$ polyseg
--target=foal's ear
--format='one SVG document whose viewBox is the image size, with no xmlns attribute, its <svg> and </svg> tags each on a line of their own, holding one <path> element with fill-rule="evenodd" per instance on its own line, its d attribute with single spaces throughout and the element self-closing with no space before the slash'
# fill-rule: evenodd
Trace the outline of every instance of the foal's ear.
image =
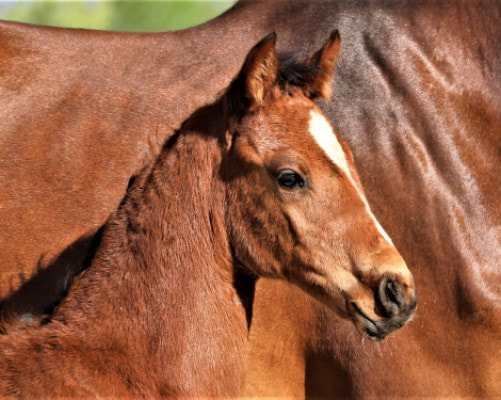
<svg viewBox="0 0 501 400">
<path fill-rule="evenodd" d="M 331 95 L 331 83 L 340 51 L 341 41 L 338 30 L 334 30 L 322 47 L 308 58 L 309 62 L 314 63 L 315 67 L 318 68 L 317 72 L 307 86 L 306 90 L 311 97 L 314 98 L 319 96 L 325 99 L 329 99 Z"/>
<path fill-rule="evenodd" d="M 277 81 L 278 71 L 278 61 L 275 48 L 276 38 L 275 31 L 265 37 L 251 49 L 247 56 L 242 68 L 233 86 L 232 97 L 241 97 L 238 99 L 232 99 L 245 108 L 251 110 L 263 105 L 264 100 L 271 92 Z"/>
</svg>

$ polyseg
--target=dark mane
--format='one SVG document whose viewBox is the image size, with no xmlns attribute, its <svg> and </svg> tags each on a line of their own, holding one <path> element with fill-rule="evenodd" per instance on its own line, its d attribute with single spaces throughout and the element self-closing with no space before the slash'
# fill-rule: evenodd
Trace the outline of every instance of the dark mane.
<svg viewBox="0 0 501 400">
<path fill-rule="evenodd" d="M 309 84 L 320 71 L 319 66 L 314 63 L 306 61 L 304 57 L 300 58 L 300 56 L 296 53 L 287 52 L 278 54 L 279 63 L 278 80 L 279 87 L 285 92 L 289 92 L 293 87 L 304 88 Z"/>
</svg>

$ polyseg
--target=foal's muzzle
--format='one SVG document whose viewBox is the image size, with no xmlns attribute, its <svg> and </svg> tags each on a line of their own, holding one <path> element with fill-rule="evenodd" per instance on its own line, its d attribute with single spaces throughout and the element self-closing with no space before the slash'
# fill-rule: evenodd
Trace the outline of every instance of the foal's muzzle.
<svg viewBox="0 0 501 400">
<path fill-rule="evenodd" d="M 392 274 L 386 274 L 380 280 L 376 288 L 374 288 L 375 312 L 381 319 L 376 320 L 370 317 L 359 307 L 355 301 L 350 302 L 350 307 L 355 320 L 355 324 L 364 330 L 371 339 L 380 340 L 387 336 L 390 332 L 403 326 L 408 321 L 415 311 L 417 304 L 417 295 L 413 283 L 408 282 L 400 276 L 396 276 Z"/>
</svg>

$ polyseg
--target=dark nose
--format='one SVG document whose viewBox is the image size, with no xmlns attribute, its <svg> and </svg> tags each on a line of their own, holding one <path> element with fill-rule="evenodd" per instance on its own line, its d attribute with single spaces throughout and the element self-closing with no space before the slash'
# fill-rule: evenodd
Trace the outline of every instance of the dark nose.
<svg viewBox="0 0 501 400">
<path fill-rule="evenodd" d="M 378 302 L 383 311 L 382 314 L 387 317 L 393 317 L 415 308 L 416 302 L 415 290 L 391 275 L 387 275 L 382 278 L 379 284 L 379 287 L 377 292 Z"/>
</svg>

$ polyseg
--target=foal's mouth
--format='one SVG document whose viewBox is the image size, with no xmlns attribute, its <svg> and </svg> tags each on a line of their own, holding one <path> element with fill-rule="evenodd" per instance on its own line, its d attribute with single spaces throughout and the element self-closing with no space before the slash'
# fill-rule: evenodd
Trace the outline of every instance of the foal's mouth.
<svg viewBox="0 0 501 400">
<path fill-rule="evenodd" d="M 355 301 L 349 302 L 355 325 L 365 333 L 370 339 L 375 340 L 381 340 L 385 338 L 388 334 L 387 330 L 378 326 L 377 322 L 374 321 L 365 314 Z"/>
<path fill-rule="evenodd" d="M 349 309 L 352 315 L 352 319 L 358 329 L 360 330 L 371 339 L 377 341 L 384 339 L 391 332 L 403 326 L 413 318 L 410 317 L 414 314 L 417 304 L 417 298 L 414 298 L 412 302 L 403 310 L 398 314 L 391 317 L 375 321 L 366 314 L 355 301 L 349 301 Z"/>
</svg>

